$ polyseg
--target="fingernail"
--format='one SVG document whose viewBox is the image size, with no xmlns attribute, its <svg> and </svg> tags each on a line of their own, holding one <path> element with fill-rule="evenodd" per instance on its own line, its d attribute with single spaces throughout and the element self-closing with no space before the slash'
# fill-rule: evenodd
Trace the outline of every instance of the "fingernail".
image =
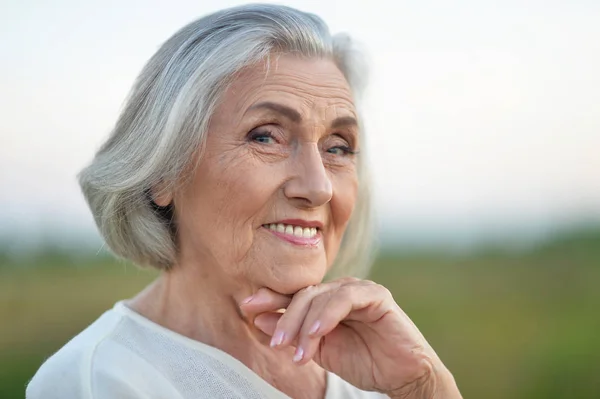
<svg viewBox="0 0 600 399">
<path fill-rule="evenodd" d="M 295 353 L 293 358 L 293 362 L 298 362 L 302 360 L 303 358 L 304 352 L 302 348 L 303 347 L 298 347 Z"/>
<path fill-rule="evenodd" d="M 246 298 L 242 301 L 242 304 L 247 304 L 251 302 L 254 298 L 254 295 L 252 295 Z"/>
<path fill-rule="evenodd" d="M 284 339 L 284 332 L 280 331 L 274 334 L 270 343 L 270 347 L 274 347 L 282 344 L 282 343 Z"/>
<path fill-rule="evenodd" d="M 309 332 L 310 335 L 312 335 L 316 334 L 319 330 L 321 326 L 321 325 L 320 321 L 316 321 L 311 328 Z"/>
</svg>

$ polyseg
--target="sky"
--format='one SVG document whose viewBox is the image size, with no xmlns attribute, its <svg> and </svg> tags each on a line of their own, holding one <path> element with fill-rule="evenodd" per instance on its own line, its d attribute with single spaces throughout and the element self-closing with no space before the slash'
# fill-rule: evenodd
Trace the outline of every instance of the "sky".
<svg viewBox="0 0 600 399">
<path fill-rule="evenodd" d="M 406 238 L 451 240 L 461 237 L 477 237 L 515 231 L 545 231 L 557 224 L 600 219 L 600 23 L 600 2 L 593 0 L 557 1 L 426 1 L 297 1 L 280 2 L 321 16 L 334 32 L 346 31 L 363 45 L 370 64 L 370 85 L 363 101 L 368 150 L 375 185 L 376 210 L 382 231 Z M 0 1 L 0 234 L 32 240 L 48 234 L 69 237 L 97 237 L 93 221 L 77 185 L 76 174 L 90 159 L 109 133 L 132 83 L 146 61 L 170 35 L 187 23 L 210 12 L 244 2 L 220 0 L 118 1 L 12 1 Z"/>
</svg>

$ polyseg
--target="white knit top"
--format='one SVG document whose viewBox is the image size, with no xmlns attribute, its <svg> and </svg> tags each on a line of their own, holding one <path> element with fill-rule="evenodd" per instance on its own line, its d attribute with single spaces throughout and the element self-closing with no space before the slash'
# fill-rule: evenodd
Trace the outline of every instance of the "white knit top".
<svg viewBox="0 0 600 399">
<path fill-rule="evenodd" d="M 285 399 L 289 397 L 269 384 L 237 359 L 222 351 L 169 330 L 151 321 L 119 302 L 68 343 L 42 365 L 29 384 L 26 391 L 26 399 L 65 399 L 69 398 L 96 399 L 220 399 L 250 398 Z M 372 399 L 387 397 L 377 393 L 361 391 L 333 374 L 328 372 L 326 399 Z"/>
</svg>

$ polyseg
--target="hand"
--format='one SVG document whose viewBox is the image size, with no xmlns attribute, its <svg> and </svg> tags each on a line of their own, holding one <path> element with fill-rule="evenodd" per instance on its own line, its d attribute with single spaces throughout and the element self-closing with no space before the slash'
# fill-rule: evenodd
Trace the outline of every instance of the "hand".
<svg viewBox="0 0 600 399">
<path fill-rule="evenodd" d="M 393 398 L 461 398 L 460 394 L 451 375 L 415 325 L 394 301 L 390 292 L 384 287 L 373 282 L 351 278 L 346 278 L 314 286 L 306 287 L 292 296 L 283 295 L 263 287 L 239 306 L 246 315 L 255 315 L 254 322 L 256 327 L 271 337 L 271 345 L 275 350 L 291 346 L 296 348 L 293 361 L 300 365 L 313 361 L 325 369 L 336 374 L 353 385 L 363 390 L 382 392 Z M 285 309 L 283 313 L 276 310 Z"/>
</svg>

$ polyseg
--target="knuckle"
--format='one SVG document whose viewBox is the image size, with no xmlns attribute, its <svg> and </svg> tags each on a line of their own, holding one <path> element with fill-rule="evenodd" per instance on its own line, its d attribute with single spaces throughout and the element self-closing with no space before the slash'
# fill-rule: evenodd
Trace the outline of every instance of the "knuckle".
<svg viewBox="0 0 600 399">
<path fill-rule="evenodd" d="M 343 286 L 339 288 L 338 288 L 336 293 L 338 298 L 343 300 L 347 300 L 352 299 L 354 292 L 354 287 L 350 286 Z"/>
<path fill-rule="evenodd" d="M 317 288 L 313 285 L 309 285 L 309 286 L 303 288 L 294 294 L 294 299 L 303 299 L 307 297 L 312 295 L 313 291 Z"/>
<path fill-rule="evenodd" d="M 348 277 L 344 277 L 338 280 L 340 283 L 345 284 L 355 283 L 361 281 L 359 278 L 351 276 L 346 276 Z"/>
<path fill-rule="evenodd" d="M 377 289 L 381 292 L 387 297 L 392 297 L 392 294 L 390 290 L 386 287 L 380 284 L 376 283 L 374 283 Z"/>
</svg>

